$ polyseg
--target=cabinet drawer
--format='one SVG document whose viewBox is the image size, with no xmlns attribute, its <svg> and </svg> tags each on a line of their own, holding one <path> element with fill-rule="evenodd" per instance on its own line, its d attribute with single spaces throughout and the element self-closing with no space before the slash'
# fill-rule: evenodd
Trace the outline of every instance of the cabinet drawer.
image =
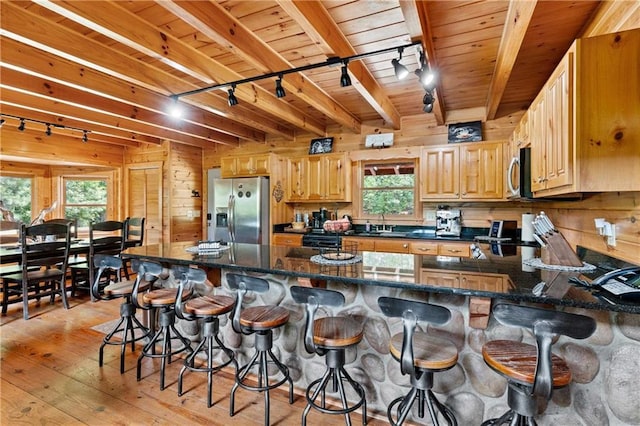
<svg viewBox="0 0 640 426">
<path fill-rule="evenodd" d="M 377 239 L 375 242 L 375 251 L 378 252 L 403 253 L 409 253 L 409 241 L 403 240 L 397 240 Z"/>
<path fill-rule="evenodd" d="M 302 242 L 303 234 L 285 234 L 279 233 L 281 234 L 273 234 L 273 245 L 279 245 L 295 247 L 302 247 Z"/>
<path fill-rule="evenodd" d="M 371 251 L 371 252 L 375 251 L 375 240 L 370 238 L 364 238 L 342 237 L 342 243 L 357 243 L 357 250 L 360 251 Z"/>
<path fill-rule="evenodd" d="M 470 248 L 470 244 L 464 243 L 439 243 L 439 247 L 438 254 L 442 256 L 470 257 L 471 253 Z"/>
<path fill-rule="evenodd" d="M 438 242 L 410 242 L 410 253 L 414 254 L 431 255 L 438 255 Z"/>
</svg>

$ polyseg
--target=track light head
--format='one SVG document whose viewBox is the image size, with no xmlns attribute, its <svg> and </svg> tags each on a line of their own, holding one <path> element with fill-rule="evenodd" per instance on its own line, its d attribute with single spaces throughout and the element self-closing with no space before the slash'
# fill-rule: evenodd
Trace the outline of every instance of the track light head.
<svg viewBox="0 0 640 426">
<path fill-rule="evenodd" d="M 278 98 L 282 98 L 286 96 L 286 93 L 283 87 L 282 86 L 282 80 L 283 76 L 281 74 L 278 79 L 276 81 L 276 86 L 275 93 L 277 97 Z"/>
<path fill-rule="evenodd" d="M 350 77 L 348 73 L 348 62 L 346 59 L 343 63 L 343 66 L 341 72 L 340 83 L 341 87 L 347 87 L 352 85 L 352 83 Z"/>
<path fill-rule="evenodd" d="M 398 50 L 399 57 L 396 59 L 394 58 L 391 62 L 397 79 L 400 80 L 404 79 L 409 73 L 408 69 L 403 65 L 399 62 L 402 60 L 403 49 L 404 50 L 401 46 Z"/>
<path fill-rule="evenodd" d="M 46 129 L 45 133 L 47 136 L 51 136 L 52 132 L 51 128 L 51 124 L 47 123 L 46 125 Z"/>
<path fill-rule="evenodd" d="M 82 142 L 85 143 L 89 142 L 88 141 L 88 132 L 89 131 L 85 130 L 83 132 Z"/>
<path fill-rule="evenodd" d="M 423 111 L 426 113 L 431 113 L 433 110 L 433 105 L 435 101 L 433 94 L 433 93 L 429 90 L 428 89 L 423 97 Z"/>
<path fill-rule="evenodd" d="M 17 130 L 22 131 L 26 130 L 25 129 L 25 120 L 26 119 L 22 118 L 20 120 L 19 127 L 18 125 Z"/>
<path fill-rule="evenodd" d="M 228 105 L 230 106 L 234 106 L 238 104 L 238 101 L 234 93 L 235 91 L 236 86 L 234 83 L 229 90 L 228 88 Z"/>
<path fill-rule="evenodd" d="M 436 81 L 436 76 L 434 71 L 430 70 L 428 66 L 424 64 L 423 68 L 416 70 L 416 74 L 419 78 L 420 82 L 426 90 L 431 90 L 435 87 Z"/>
</svg>

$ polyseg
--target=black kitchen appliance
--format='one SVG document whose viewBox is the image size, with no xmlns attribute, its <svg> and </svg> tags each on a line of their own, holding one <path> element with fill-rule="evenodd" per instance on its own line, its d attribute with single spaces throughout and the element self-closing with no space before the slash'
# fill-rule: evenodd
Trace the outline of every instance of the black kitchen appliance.
<svg viewBox="0 0 640 426">
<path fill-rule="evenodd" d="M 526 200 L 533 199 L 533 194 L 531 188 L 531 148 L 527 147 L 528 148 L 520 148 L 509 164 L 507 172 L 507 183 L 509 191 L 509 199 L 514 199 Z"/>
</svg>

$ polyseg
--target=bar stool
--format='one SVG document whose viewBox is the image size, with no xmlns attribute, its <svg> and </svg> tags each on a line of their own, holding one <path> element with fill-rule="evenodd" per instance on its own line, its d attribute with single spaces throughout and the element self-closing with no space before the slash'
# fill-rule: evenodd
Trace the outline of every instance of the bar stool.
<svg viewBox="0 0 640 426">
<path fill-rule="evenodd" d="M 447 323 L 452 316 L 448 308 L 423 302 L 387 297 L 379 297 L 378 304 L 382 313 L 388 317 L 401 317 L 403 321 L 403 332 L 392 336 L 390 343 L 390 351 L 393 357 L 400 362 L 401 371 L 403 375 L 409 375 L 411 380 L 411 389 L 407 395 L 396 399 L 390 403 L 387 413 L 390 424 L 395 425 L 402 425 L 414 404 L 418 400 L 418 417 L 424 418 L 426 405 L 433 424 L 439 425 L 436 408 L 449 425 L 457 425 L 457 421 L 452 411 L 445 405 L 439 402 L 432 391 L 434 373 L 449 370 L 457 364 L 458 352 L 456 346 L 447 339 L 430 336 L 416 329 L 419 322 L 424 322 L 439 325 Z M 397 404 L 397 413 L 393 413 Z"/>
<path fill-rule="evenodd" d="M 254 306 L 243 309 L 242 304 L 247 291 L 263 293 L 269 290 L 269 282 L 262 278 L 230 273 L 226 273 L 227 281 L 230 288 L 237 291 L 237 295 L 232 316 L 232 326 L 235 332 L 247 335 L 255 334 L 255 352 L 250 361 L 237 371 L 234 385 L 231 391 L 230 416 L 234 416 L 234 396 L 238 386 L 250 391 L 264 392 L 265 400 L 265 425 L 269 425 L 269 391 L 280 386 L 289 381 L 289 403 L 293 403 L 293 383 L 287 367 L 278 360 L 272 352 L 273 330 L 286 324 L 289 319 L 289 312 L 286 308 L 274 305 L 266 305 Z M 269 381 L 268 367 L 270 363 L 276 366 L 279 371 L 280 378 Z M 249 373 L 256 366 L 258 381 L 257 385 L 252 385 L 246 380 Z"/>
<path fill-rule="evenodd" d="M 350 317 L 344 316 L 328 316 L 320 318 L 315 317 L 317 311 L 320 306 L 339 307 L 344 305 L 345 299 L 343 294 L 336 291 L 317 288 L 294 286 L 289 289 L 295 302 L 306 305 L 306 316 L 304 341 L 307 352 L 325 356 L 326 369 L 322 377 L 311 382 L 307 388 L 306 393 L 307 404 L 302 415 L 302 425 L 306 425 L 306 417 L 312 407 L 320 412 L 330 414 L 345 414 L 346 425 L 351 425 L 350 413 L 363 406 L 362 422 L 364 426 L 367 422 L 365 392 L 362 386 L 351 378 L 344 367 L 345 361 L 346 349 L 357 345 L 362 339 L 364 333 L 363 324 Z M 332 386 L 331 392 L 339 394 L 342 404 L 342 408 L 328 408 L 326 404 L 326 392 L 330 382 Z M 350 405 L 346 398 L 344 385 L 345 380 L 349 383 L 357 395 L 359 399 Z M 321 396 L 320 404 L 316 401 Z"/>
<path fill-rule="evenodd" d="M 178 288 L 160 288 L 152 289 L 142 295 L 142 304 L 139 303 L 138 295 L 140 290 L 139 284 L 141 280 L 137 279 L 132 296 L 133 303 L 136 307 L 147 310 L 158 310 L 158 322 L 159 328 L 143 348 L 137 360 L 137 381 L 141 381 L 141 364 L 144 357 L 161 359 L 160 380 L 160 389 L 165 390 L 165 374 L 166 364 L 172 362 L 172 356 L 185 351 L 192 353 L 191 342 L 178 331 L 175 326 L 175 306 Z M 151 270 L 145 272 L 159 278 L 166 272 L 161 265 L 157 265 Z M 182 293 L 183 300 L 191 297 L 191 290 L 187 289 Z M 162 340 L 162 352 L 157 355 L 155 345 Z M 183 344 L 176 348 L 172 348 L 172 340 L 178 340 Z"/>
<path fill-rule="evenodd" d="M 485 363 L 508 381 L 508 403 L 510 410 L 498 418 L 485 421 L 482 425 L 490 426 L 508 423 L 512 425 L 536 425 L 534 417 L 538 412 L 538 398 L 544 398 L 548 401 L 551 397 L 553 389 L 563 387 L 571 382 L 571 372 L 565 361 L 560 357 L 550 352 L 556 335 L 563 335 L 576 339 L 584 339 L 592 335 L 596 327 L 595 320 L 586 316 L 525 306 L 506 304 L 499 304 L 493 307 L 493 317 L 503 325 L 526 328 L 532 331 L 536 340 L 536 346 L 516 341 L 498 340 L 487 342 L 483 347 L 482 352 Z"/>
<path fill-rule="evenodd" d="M 178 318 L 193 321 L 202 319 L 202 339 L 191 355 L 186 358 L 178 379 L 178 396 L 182 396 L 183 375 L 187 370 L 195 372 L 206 372 L 208 385 L 207 404 L 209 408 L 213 406 L 212 397 L 213 374 L 230 364 L 233 363 L 237 372 L 238 367 L 234 352 L 225 346 L 219 337 L 219 316 L 228 313 L 233 309 L 235 301 L 232 297 L 223 295 L 209 295 L 192 298 L 184 302 L 182 296 L 186 289 L 193 292 L 193 284 L 204 284 L 207 277 L 205 271 L 181 265 L 177 265 L 171 268 L 173 275 L 179 282 L 179 288 L 176 300 L 175 311 Z M 201 352 L 206 353 L 207 361 L 206 367 L 195 367 L 195 359 Z M 228 359 L 214 366 L 215 350 L 222 350 Z"/>
<path fill-rule="evenodd" d="M 148 337 L 149 331 L 136 317 L 136 307 L 131 300 L 135 284 L 134 280 L 121 281 L 121 271 L 123 267 L 123 262 L 121 258 L 110 255 L 96 254 L 93 259 L 95 268 L 97 272 L 91 291 L 95 300 L 110 300 L 118 298 L 124 299 L 120 306 L 120 320 L 115 326 L 104 338 L 99 350 L 99 366 L 103 367 L 103 352 L 106 345 L 121 345 L 120 370 L 122 375 L 124 372 L 125 347 L 130 343 L 132 353 L 135 349 L 135 342 Z M 133 259 L 133 267 L 138 273 L 136 280 L 140 279 L 139 289 L 145 291 L 151 283 L 143 279 L 148 269 L 153 269 L 157 264 L 141 262 Z M 112 339 L 118 333 L 122 334 L 119 340 Z M 102 281 L 111 281 L 110 285 L 104 286 Z M 136 329 L 140 331 L 139 336 L 135 336 Z M 99 290 L 102 285 L 103 293 Z"/>
</svg>

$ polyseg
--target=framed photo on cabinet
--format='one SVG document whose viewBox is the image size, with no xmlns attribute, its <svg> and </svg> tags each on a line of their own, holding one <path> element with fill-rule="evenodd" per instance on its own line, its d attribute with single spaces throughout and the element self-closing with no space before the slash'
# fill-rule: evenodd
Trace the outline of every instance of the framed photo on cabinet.
<svg viewBox="0 0 640 426">
<path fill-rule="evenodd" d="M 312 139 L 310 145 L 309 154 L 319 154 L 328 153 L 332 152 L 333 137 L 327 137 L 325 138 L 320 138 Z"/>
<path fill-rule="evenodd" d="M 449 124 L 448 129 L 448 143 L 473 142 L 482 141 L 482 121 L 474 121 L 463 123 Z"/>
</svg>

